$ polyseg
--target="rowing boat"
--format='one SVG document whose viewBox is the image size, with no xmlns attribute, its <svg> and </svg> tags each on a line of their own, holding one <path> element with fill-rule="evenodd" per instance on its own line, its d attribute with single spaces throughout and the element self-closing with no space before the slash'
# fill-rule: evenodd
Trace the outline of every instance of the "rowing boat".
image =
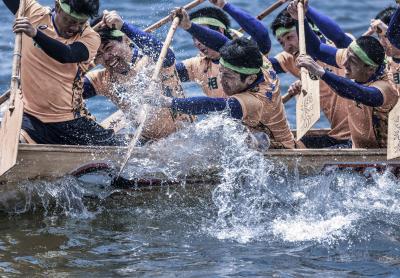
<svg viewBox="0 0 400 278">
<path fill-rule="evenodd" d="M 68 175 L 79 175 L 93 169 L 107 169 L 112 168 L 119 163 L 121 159 L 127 151 L 126 147 L 71 146 L 53 145 L 38 145 L 20 144 L 17 163 L 9 172 L 0 177 L 0 184 L 4 184 L 10 182 L 20 182 L 25 180 L 42 179 L 50 179 L 59 178 Z M 370 167 L 381 169 L 385 169 L 388 167 L 394 168 L 397 172 L 400 167 L 400 159 L 386 161 L 386 149 L 343 149 L 339 150 L 325 149 L 286 150 L 278 149 L 276 150 L 269 150 L 265 155 L 266 158 L 276 164 L 287 168 L 289 173 L 297 173 L 302 176 L 319 174 L 324 170 L 334 168 L 347 168 L 362 169 Z M 132 155 L 139 159 L 146 155 L 137 148 Z M 153 177 L 142 177 L 147 178 L 166 179 L 161 173 L 154 173 Z M 313 130 L 314 135 L 326 133 L 326 130 Z M 196 177 L 191 177 L 192 182 L 196 182 Z M 212 166 L 206 171 L 211 172 Z"/>
</svg>

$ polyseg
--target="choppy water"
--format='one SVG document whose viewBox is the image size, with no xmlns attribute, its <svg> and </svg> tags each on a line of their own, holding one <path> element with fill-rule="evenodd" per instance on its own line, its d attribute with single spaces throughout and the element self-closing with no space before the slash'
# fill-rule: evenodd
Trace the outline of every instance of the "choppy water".
<svg viewBox="0 0 400 278">
<path fill-rule="evenodd" d="M 162 172 L 170 181 L 189 174 L 201 174 L 206 181 L 213 165 L 219 165 L 214 183 L 166 185 L 156 190 L 124 190 L 110 187 L 106 177 L 104 182 L 66 177 L 55 182 L 40 181 L 18 184 L 12 189 L 0 189 L 0 276 L 67 276 L 222 277 L 358 277 L 362 276 L 383 277 L 400 277 L 400 214 L 399 181 L 389 173 L 382 174 L 372 173 L 370 177 L 348 172 L 332 172 L 310 177 L 290 176 L 283 167 L 265 159 L 261 154 L 247 147 L 247 136 L 240 124 L 220 116 L 212 116 L 194 126 L 150 147 L 149 152 L 158 154 L 139 160 L 131 159 L 125 174 L 135 177 L 154 171 Z M 377 10 L 393 1 L 314 1 L 315 5 L 338 20 L 345 29 L 357 35 L 366 29 L 368 19 L 374 16 Z M 120 10 L 124 17 L 145 26 L 166 13 L 160 11 L 183 3 L 183 1 L 121 1 L 117 4 L 103 3 L 103 8 Z M 13 37 L 9 32 L 12 18 L 1 3 L 0 28 L 0 89 L 5 89 L 8 85 Z M 188 36 L 181 31 L 173 44 L 180 60 L 195 54 Z M 90 102 L 90 108 L 100 119 L 114 109 L 111 105 L 106 107 L 100 97 Z M 251 6 L 246 1 L 232 1 L 256 13 L 262 9 L 267 1 L 254 1 Z M 190 84 L 187 88 L 193 96 L 200 91 Z M 283 78 L 286 88 L 291 78 Z M 273 53 L 280 51 L 275 42 Z"/>
</svg>

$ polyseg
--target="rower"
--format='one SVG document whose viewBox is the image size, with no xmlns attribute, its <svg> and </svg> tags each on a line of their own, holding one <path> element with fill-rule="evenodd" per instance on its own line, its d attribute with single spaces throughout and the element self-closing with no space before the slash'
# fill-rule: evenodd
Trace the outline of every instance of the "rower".
<svg viewBox="0 0 400 278">
<path fill-rule="evenodd" d="M 302 138 L 302 142 L 309 148 L 347 148 L 351 147 L 350 131 L 347 119 L 347 110 L 346 108 L 347 100 L 334 93 L 322 80 L 320 83 L 320 106 L 330 124 L 331 129 L 327 135 L 319 136 L 306 136 Z M 272 21 L 271 28 L 273 33 L 284 50 L 273 58 L 270 59 L 277 73 L 289 73 L 299 79 L 300 77 L 300 70 L 296 65 L 295 61 L 299 53 L 299 41 L 296 28 L 297 22 L 297 8 L 289 13 L 289 9 L 285 9 Z M 305 4 L 306 17 L 315 20 L 313 30 L 320 38 L 326 41 L 325 36 L 338 46 L 348 46 L 352 39 L 346 34 L 341 29 L 333 20 Z M 292 95 L 298 95 L 301 91 L 301 82 L 299 80 L 291 85 L 288 92 Z M 344 76 L 344 70 L 338 69 L 322 63 L 321 66 L 341 76 Z M 289 7 L 293 6 L 296 7 L 298 1 L 294 1 Z"/>
<path fill-rule="evenodd" d="M 268 61 L 262 56 L 258 47 L 254 41 L 242 37 L 229 42 L 219 50 L 221 55 L 220 64 L 221 84 L 228 98 L 193 97 L 184 99 L 178 98 L 161 97 L 161 106 L 170 108 L 174 111 L 192 115 L 205 114 L 218 111 L 225 111 L 233 118 L 240 120 L 253 131 L 260 131 L 268 134 L 272 142 L 273 148 L 296 148 L 296 143 L 289 127 L 281 97 L 279 91 L 279 80 Z M 186 26 L 192 24 L 188 17 L 183 16 L 181 25 Z M 149 102 L 151 102 L 154 97 L 150 95 Z M 201 29 L 210 30 L 203 27 L 197 27 Z"/>
<path fill-rule="evenodd" d="M 89 62 L 94 58 L 100 43 L 99 35 L 91 29 L 88 23 L 89 18 L 98 14 L 99 0 L 72 1 L 68 0 L 56 0 L 54 9 L 47 8 L 41 5 L 34 0 L 26 0 L 25 18 L 17 18 L 14 27 L 14 32 L 24 32 L 23 40 L 21 68 L 21 80 L 24 105 L 24 111 L 21 135 L 22 141 L 30 143 L 49 144 L 104 145 L 113 145 L 120 144 L 114 135 L 114 131 L 104 129 L 93 120 L 85 109 L 82 97 L 83 81 L 82 77 L 88 67 Z M 19 0 L 2 0 L 14 15 L 19 7 Z"/>
<path fill-rule="evenodd" d="M 208 7 L 200 9 L 190 14 L 190 18 L 193 23 L 206 27 L 218 32 L 231 40 L 233 36 L 241 36 L 230 28 L 230 21 L 227 14 L 231 15 L 244 29 L 248 34 L 256 40 L 260 48 L 263 53 L 268 53 L 272 44 L 268 39 L 268 30 L 264 28 L 261 22 L 246 12 L 238 8 L 232 4 L 222 0 L 211 0 L 209 1 L 217 7 Z M 223 91 L 222 86 L 218 78 L 219 70 L 219 60 L 220 56 L 219 52 L 212 49 L 193 37 L 194 45 L 200 50 L 200 56 L 195 57 L 185 60 L 181 63 L 177 63 L 177 68 L 179 76 L 182 82 L 194 81 L 200 84 L 205 95 L 211 97 L 227 97 Z"/>
<path fill-rule="evenodd" d="M 102 95 L 107 97 L 122 110 L 129 113 L 130 104 L 128 95 L 121 93 L 121 91 L 126 91 L 129 84 L 135 77 L 144 68 L 150 64 L 149 57 L 154 63 L 158 60 L 163 44 L 151 34 L 144 32 L 135 26 L 123 20 L 116 11 L 104 11 L 103 16 L 92 22 L 92 25 L 101 24 L 99 32 L 101 39 L 101 44 L 95 60 L 95 64 L 104 66 L 104 68 L 92 70 L 85 75 L 84 84 L 84 98 L 88 98 L 97 95 Z M 171 115 L 169 109 L 153 109 L 148 117 L 142 136 L 142 142 L 152 140 L 156 140 L 167 136 L 176 131 L 177 127 L 182 122 L 179 120 L 175 121 L 176 116 L 180 119 L 185 118 L 179 115 Z M 162 79 L 164 86 L 164 93 L 170 96 L 174 95 L 179 86 L 174 85 L 175 55 L 169 48 L 163 63 Z"/>
<path fill-rule="evenodd" d="M 380 28 L 383 29 L 378 35 L 381 42 L 385 50 L 388 57 L 388 69 L 397 88 L 400 93 L 400 30 L 399 32 L 400 26 L 400 6 L 391 14 L 391 19 L 388 24 L 387 32 L 385 32 L 385 28 Z M 385 25 L 387 21 L 382 20 Z"/>
<path fill-rule="evenodd" d="M 310 73 L 319 77 L 338 94 L 343 97 L 352 101 L 348 108 L 348 118 L 353 146 L 353 148 L 385 148 L 387 144 L 388 120 L 388 114 L 396 104 L 399 97 L 392 81 L 389 77 L 385 65 L 385 50 L 376 38 L 369 36 L 363 36 L 351 43 L 349 47 L 345 49 L 338 49 L 329 45 L 321 43 L 319 39 L 312 31 L 306 19 L 305 21 L 305 29 L 308 53 L 318 59 L 335 67 L 344 67 L 346 72 L 346 77 L 342 77 L 324 69 L 309 56 L 299 57 L 297 61 L 298 66 L 307 68 Z"/>
</svg>

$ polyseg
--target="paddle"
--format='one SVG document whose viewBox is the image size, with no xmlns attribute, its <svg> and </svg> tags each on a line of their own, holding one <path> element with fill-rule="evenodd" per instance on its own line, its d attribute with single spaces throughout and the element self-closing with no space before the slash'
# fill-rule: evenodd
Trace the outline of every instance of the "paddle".
<svg viewBox="0 0 400 278">
<path fill-rule="evenodd" d="M 148 32 L 152 32 L 169 22 L 173 20 L 173 16 L 174 15 L 170 14 L 147 28 L 143 31 Z M 182 8 L 188 11 L 196 7 L 205 1 L 206 0 L 195 0 L 184 6 Z"/>
<path fill-rule="evenodd" d="M 10 90 L 7 91 L 0 96 L 0 106 L 8 100 L 10 96 Z"/>
<path fill-rule="evenodd" d="M 179 25 L 180 21 L 179 17 L 175 17 L 170 28 L 165 41 L 159 57 L 157 62 L 155 68 L 152 78 L 153 84 L 158 81 L 158 78 L 161 71 L 162 66 L 168 50 L 172 42 L 173 37 Z M 136 130 L 132 139 L 128 147 L 128 151 L 126 156 L 124 160 L 121 165 L 119 172 L 115 179 L 117 180 L 121 174 L 130 158 L 138 140 L 139 140 L 141 134 L 144 126 L 144 124 L 147 118 L 147 105 L 144 105 L 143 110 L 144 112 L 141 118 L 141 122 Z"/>
<path fill-rule="evenodd" d="M 320 118 L 320 102 L 319 87 L 320 81 L 316 78 L 312 78 L 306 68 L 301 68 L 302 93 L 297 96 L 296 111 L 297 137 L 298 141 L 305 135 Z M 298 3 L 298 14 L 299 36 L 299 45 L 300 55 L 306 55 L 306 48 L 305 35 L 304 20 L 305 16 L 304 9 L 304 0 L 300 0 Z"/>
<path fill-rule="evenodd" d="M 400 157 L 400 101 L 398 101 L 398 102 L 394 108 L 390 111 L 388 119 L 388 127 L 387 148 L 387 159 L 389 160 L 394 159 Z"/>
<path fill-rule="evenodd" d="M 18 149 L 19 139 L 23 114 L 23 105 L 22 94 L 20 86 L 21 51 L 22 47 L 22 33 L 17 33 L 15 39 L 11 81 L 10 92 L 10 100 L 8 108 L 3 117 L 0 130 L 0 175 L 2 175 L 10 169 L 16 164 Z M 17 17 L 23 17 L 24 15 L 26 5 L 25 0 L 20 0 L 20 4 Z"/>
<path fill-rule="evenodd" d="M 258 21 L 259 20 L 262 20 L 273 12 L 285 3 L 289 1 L 290 0 L 278 0 L 267 8 L 257 16 Z M 237 30 L 241 33 L 244 31 L 242 27 L 241 29 Z"/>
</svg>

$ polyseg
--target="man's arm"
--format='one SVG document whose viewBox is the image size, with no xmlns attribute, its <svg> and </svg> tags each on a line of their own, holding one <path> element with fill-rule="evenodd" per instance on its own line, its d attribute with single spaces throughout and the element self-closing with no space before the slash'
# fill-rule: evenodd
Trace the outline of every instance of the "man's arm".
<svg viewBox="0 0 400 278">
<path fill-rule="evenodd" d="M 16 19 L 13 29 L 14 33 L 22 32 L 33 39 L 47 55 L 61 63 L 75 63 L 84 62 L 89 59 L 89 51 L 85 45 L 81 42 L 75 42 L 69 45 L 66 45 L 46 35 L 32 26 L 32 25 L 26 17 Z"/>
<path fill-rule="evenodd" d="M 3 2 L 10 11 L 14 14 L 16 14 L 19 8 L 20 1 L 18 0 L 3 0 Z"/>
<path fill-rule="evenodd" d="M 230 3 L 226 3 L 223 8 L 224 12 L 225 11 L 235 19 L 239 24 L 257 43 L 260 49 L 263 54 L 268 54 L 271 48 L 271 41 L 269 35 L 268 29 L 264 27 L 264 25 L 259 20 L 248 13 L 238 8 Z"/>
<path fill-rule="evenodd" d="M 392 45 L 393 45 L 397 48 L 400 49 L 400 5 L 397 9 L 390 22 L 389 27 L 387 31 L 387 35 L 388 39 Z"/>
<path fill-rule="evenodd" d="M 337 48 L 347 48 L 351 44 L 353 40 L 344 32 L 336 22 L 327 16 L 319 12 L 315 9 L 309 6 L 306 14 L 307 18 L 311 19 L 325 36 L 334 43 Z"/>
<path fill-rule="evenodd" d="M 383 95 L 380 90 L 374 87 L 370 87 L 359 84 L 351 80 L 334 74 L 330 72 L 326 71 L 324 75 L 320 78 L 325 82 L 337 93 L 341 96 L 345 98 L 350 99 L 368 106 L 373 107 L 379 107 L 383 105 L 384 99 Z"/>
<path fill-rule="evenodd" d="M 127 35 L 143 52 L 147 56 L 151 57 L 155 61 L 157 61 L 163 47 L 163 43 L 156 38 L 152 35 L 143 31 L 131 24 L 124 22 L 122 26 L 121 31 Z M 171 49 L 169 48 L 166 56 L 164 60 L 163 67 L 169 67 L 173 65 L 175 61 L 175 55 Z"/>
<path fill-rule="evenodd" d="M 224 98 L 195 97 L 190 98 L 173 98 L 171 108 L 175 111 L 180 112 L 186 114 L 194 115 L 207 114 L 213 112 L 222 111 L 228 109 L 231 117 L 238 119 L 242 119 L 243 115 L 242 109 L 239 101 L 234 98 L 222 99 Z"/>
</svg>

